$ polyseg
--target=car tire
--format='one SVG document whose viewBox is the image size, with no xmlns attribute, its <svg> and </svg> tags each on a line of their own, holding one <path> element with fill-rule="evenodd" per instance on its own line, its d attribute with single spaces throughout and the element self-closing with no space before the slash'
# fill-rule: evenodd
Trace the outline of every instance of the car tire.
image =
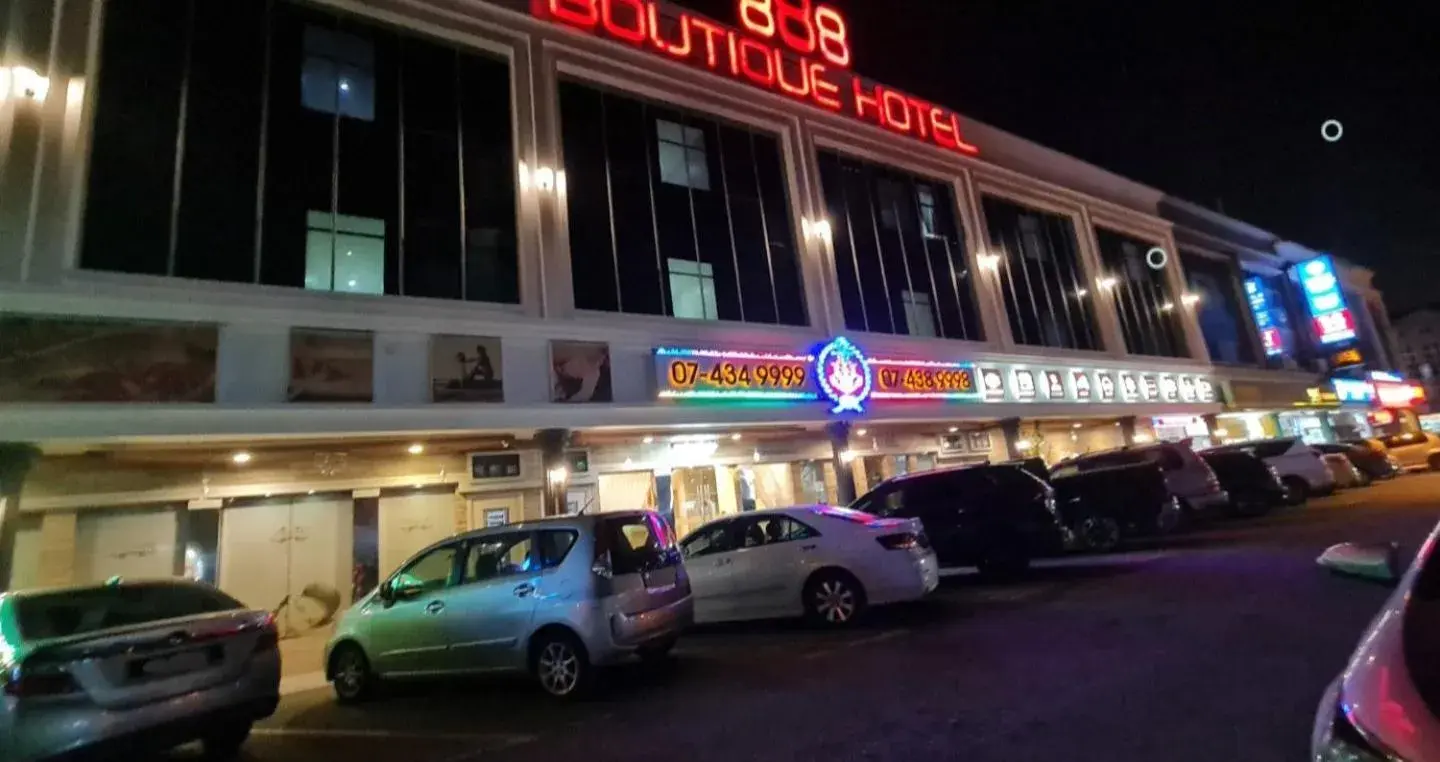
<svg viewBox="0 0 1440 762">
<path fill-rule="evenodd" d="M 1293 506 L 1298 506 L 1304 504 L 1308 498 L 1310 493 L 1309 485 L 1303 478 L 1296 476 L 1286 476 L 1281 479 L 1286 491 L 1286 504 Z"/>
<path fill-rule="evenodd" d="M 850 573 L 837 569 L 826 569 L 816 573 L 809 579 L 802 592 L 804 609 L 807 618 L 817 624 L 835 628 L 849 626 L 862 615 L 866 606 L 866 595 L 862 584 Z"/>
<path fill-rule="evenodd" d="M 1114 551 L 1120 544 L 1122 536 L 1122 531 L 1119 523 L 1111 517 L 1099 516 L 1088 516 L 1081 521 L 1077 531 L 1084 548 L 1097 553 L 1106 553 Z"/>
<path fill-rule="evenodd" d="M 329 668 L 329 677 L 338 702 L 342 704 L 356 704 L 364 702 L 373 695 L 377 679 L 363 650 L 355 643 L 342 643 L 332 652 Z"/>
<path fill-rule="evenodd" d="M 201 739 L 205 758 L 213 760 L 226 760 L 233 759 L 239 752 L 251 733 L 252 725 L 251 721 L 242 721 L 224 725 L 207 732 Z"/>
<path fill-rule="evenodd" d="M 542 689 L 553 698 L 564 700 L 576 700 L 584 697 L 590 690 L 594 668 L 590 662 L 587 651 L 578 638 L 568 631 L 556 629 L 550 632 L 541 633 L 532 644 L 530 651 L 530 672 Z"/>
</svg>

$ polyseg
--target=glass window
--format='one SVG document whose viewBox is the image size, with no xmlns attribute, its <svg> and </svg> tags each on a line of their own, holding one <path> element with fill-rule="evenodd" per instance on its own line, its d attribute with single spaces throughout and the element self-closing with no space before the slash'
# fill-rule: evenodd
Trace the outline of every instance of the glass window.
<svg viewBox="0 0 1440 762">
<path fill-rule="evenodd" d="M 667 565 L 672 555 L 674 547 L 668 528 L 658 516 L 644 514 L 604 519 L 599 531 L 602 551 L 609 554 L 612 572 L 616 575 L 638 573 Z"/>
<path fill-rule="evenodd" d="M 811 528 L 786 516 L 759 516 L 742 519 L 738 525 L 742 548 L 748 548 L 805 539 L 818 536 L 817 532 Z"/>
<path fill-rule="evenodd" d="M 713 267 L 708 263 L 674 259 L 669 259 L 668 264 L 669 282 L 672 295 L 672 310 L 675 317 L 706 320 L 714 320 L 718 318 Z"/>
<path fill-rule="evenodd" d="M 519 574 L 529 573 L 536 570 L 538 560 L 534 553 L 534 535 L 529 532 L 515 532 L 488 536 L 469 542 L 462 580 L 463 585 Z M 573 545 L 573 536 L 570 541 Z"/>
<path fill-rule="evenodd" d="M 305 288 L 312 290 L 383 294 L 385 285 L 385 221 L 311 211 L 308 215 Z"/>
<path fill-rule="evenodd" d="M 1015 341 L 1020 344 L 1091 351 L 1100 348 L 1093 310 L 1093 296 L 1079 259 L 1077 238 L 1072 220 L 1067 216 L 1045 213 L 992 197 L 984 197 L 981 202 L 989 234 L 989 253 L 1000 256 L 1001 266 L 998 275 L 1006 311 Z"/>
<path fill-rule="evenodd" d="M 819 155 L 822 184 L 832 232 L 837 274 L 846 326 L 851 330 L 972 340 L 982 339 L 974 301 L 972 279 L 965 255 L 964 235 L 955 217 L 955 200 L 949 187 L 890 168 L 823 151 Z"/>
<path fill-rule="evenodd" d="M 720 522 L 703 528 L 685 540 L 683 544 L 683 553 L 686 558 L 696 558 L 717 553 L 724 552 L 734 549 L 730 531 L 732 522 Z"/>
<path fill-rule="evenodd" d="M 1215 260 L 1181 250 L 1181 259 L 1187 278 L 1190 290 L 1199 300 L 1194 307 L 1198 323 L 1212 361 L 1223 363 L 1246 364 L 1256 362 L 1255 353 L 1240 310 L 1238 271 L 1233 262 Z"/>
<path fill-rule="evenodd" d="M 548 569 L 559 567 L 578 539 L 578 533 L 567 530 L 546 530 L 539 533 L 542 568 Z"/>
<path fill-rule="evenodd" d="M 301 99 L 304 106 L 312 110 L 369 121 L 375 119 L 375 54 L 373 43 L 368 40 L 333 30 L 307 25 L 304 34 L 304 57 L 301 74 Z"/>
<path fill-rule="evenodd" d="M 459 552 L 459 545 L 450 544 L 434 549 L 412 561 L 397 574 L 392 583 L 392 589 L 419 587 L 423 591 L 437 590 L 445 587 L 450 583 L 455 567 L 456 558 Z"/>
<path fill-rule="evenodd" d="M 773 137 L 715 119 L 572 82 L 561 82 L 560 99 L 575 307 L 589 310 L 802 326 L 808 323 L 780 145 Z"/>
<path fill-rule="evenodd" d="M 172 583 L 127 583 L 52 593 L 21 595 L 17 600 L 19 631 L 28 641 L 78 635 L 97 631 L 182 617 L 245 608 L 242 604 L 227 595 L 207 586 Z"/>
<path fill-rule="evenodd" d="M 1097 227 L 1096 231 L 1104 277 L 1115 278 L 1117 282 L 1112 291 L 1128 351 L 1133 354 L 1174 357 L 1189 356 L 1180 321 L 1181 307 L 1179 298 L 1172 293 L 1165 275 L 1165 269 L 1152 267 L 1149 253 L 1156 245 L 1110 230 Z"/>
</svg>

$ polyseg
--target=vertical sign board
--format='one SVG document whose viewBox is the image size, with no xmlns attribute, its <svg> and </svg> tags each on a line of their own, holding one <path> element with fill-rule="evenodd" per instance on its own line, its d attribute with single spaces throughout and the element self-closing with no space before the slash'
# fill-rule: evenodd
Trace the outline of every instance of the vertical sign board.
<svg viewBox="0 0 1440 762">
<path fill-rule="evenodd" d="M 1272 310 L 1276 306 L 1270 304 L 1267 291 L 1261 277 L 1250 277 L 1244 280 L 1245 292 L 1267 356 L 1276 356 L 1285 352 L 1282 335 L 1276 323 Z"/>
<path fill-rule="evenodd" d="M 1298 276 L 1312 320 L 1315 333 L 1320 343 L 1331 344 L 1351 340 L 1356 337 L 1354 318 L 1345 301 L 1339 279 L 1331 258 L 1327 255 L 1323 255 L 1298 264 Z"/>
</svg>

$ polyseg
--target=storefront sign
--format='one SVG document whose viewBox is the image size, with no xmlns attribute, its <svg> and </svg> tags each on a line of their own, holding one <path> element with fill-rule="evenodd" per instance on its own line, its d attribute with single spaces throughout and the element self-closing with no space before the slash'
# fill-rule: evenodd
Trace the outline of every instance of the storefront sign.
<svg viewBox="0 0 1440 762">
<path fill-rule="evenodd" d="M 1244 282 L 1246 295 L 1260 334 L 1266 355 L 1273 356 L 1283 354 L 1285 350 L 1282 336 L 1276 323 L 1263 281 L 1258 277 L 1249 277 Z"/>
<path fill-rule="evenodd" d="M 1356 366 L 1364 364 L 1364 357 L 1358 348 L 1350 348 L 1339 351 L 1333 354 L 1330 359 L 1330 364 L 1332 368 L 1338 369 Z"/>
<path fill-rule="evenodd" d="M 1319 341 L 1326 344 L 1354 339 L 1356 335 L 1353 316 L 1347 306 L 1341 289 L 1341 285 L 1331 259 L 1327 254 L 1302 262 L 1299 266 L 1299 278 Z"/>
<path fill-rule="evenodd" d="M 1311 387 L 1306 390 L 1309 404 L 1317 406 L 1331 406 L 1339 404 L 1339 396 L 1337 392 L 1320 387 Z"/>
<path fill-rule="evenodd" d="M 739 0 L 739 16 L 746 32 L 741 32 L 684 10 L 664 8 L 654 0 L 531 0 L 533 15 L 668 57 L 709 71 L 959 153 L 975 155 L 980 151 L 963 139 L 958 115 L 954 112 L 884 86 L 871 83 L 850 70 L 851 52 L 847 21 L 835 8 L 807 0 Z"/>
<path fill-rule="evenodd" d="M 475 480 L 482 480 L 512 478 L 518 478 L 521 474 L 521 457 L 519 452 L 508 452 L 506 453 L 471 453 L 470 458 L 471 477 Z"/>
<path fill-rule="evenodd" d="M 1375 388 L 1368 382 L 1350 379 L 1334 378 L 1332 382 L 1338 401 L 1342 403 L 1357 403 L 1368 404 L 1372 402 L 1375 396 Z"/>
<path fill-rule="evenodd" d="M 1139 374 L 1087 368 L 1037 368 L 1026 365 L 995 364 L 980 366 L 967 362 L 868 357 L 859 346 L 842 336 L 804 353 L 664 347 L 654 350 L 658 398 L 681 401 L 772 402 L 776 403 L 829 402 L 832 414 L 863 413 L 871 404 L 907 402 L 993 403 L 998 402 L 1111 403 L 1123 401 L 1214 402 L 1214 385 L 1207 377 L 1187 374 Z"/>
<path fill-rule="evenodd" d="M 1426 401 L 1426 393 L 1424 388 L 1418 384 L 1410 383 L 1375 382 L 1374 387 L 1379 404 L 1386 408 L 1409 408 L 1423 405 Z"/>
</svg>

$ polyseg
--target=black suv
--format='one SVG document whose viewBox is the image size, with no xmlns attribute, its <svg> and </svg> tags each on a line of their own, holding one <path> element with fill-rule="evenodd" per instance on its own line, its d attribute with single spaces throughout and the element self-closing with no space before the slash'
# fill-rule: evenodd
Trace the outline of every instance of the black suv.
<svg viewBox="0 0 1440 762">
<path fill-rule="evenodd" d="M 1053 491 L 1046 483 L 1022 469 L 1004 464 L 942 469 L 899 476 L 883 482 L 849 507 L 884 517 L 913 517 L 921 520 L 942 566 L 976 565 L 982 573 L 1001 575 L 1023 571 L 1034 556 L 1059 552 L 1063 546 L 1062 528 L 1057 518 Z"/>
</svg>

